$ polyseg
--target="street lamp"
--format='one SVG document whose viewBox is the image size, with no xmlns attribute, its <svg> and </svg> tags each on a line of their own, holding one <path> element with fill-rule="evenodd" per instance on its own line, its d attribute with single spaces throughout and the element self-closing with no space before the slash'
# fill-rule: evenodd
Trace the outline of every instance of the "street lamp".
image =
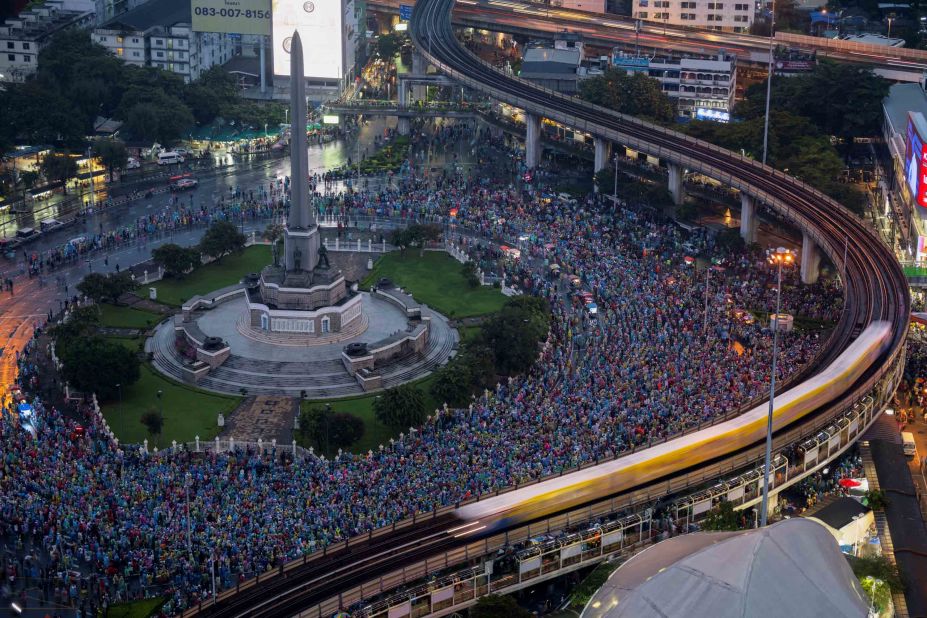
<svg viewBox="0 0 927 618">
<path fill-rule="evenodd" d="M 788 265 L 794 262 L 794 255 L 785 247 L 780 247 L 768 253 L 768 259 L 771 264 L 775 264 L 777 268 L 777 280 L 776 311 L 770 320 L 770 325 L 773 329 L 774 336 L 772 354 L 770 386 L 770 395 L 767 418 L 767 426 L 764 467 L 764 475 L 760 527 L 766 527 L 767 521 L 771 461 L 771 453 L 775 388 L 776 371 L 778 347 L 779 315 L 781 307 L 781 278 L 783 265 Z"/>
<path fill-rule="evenodd" d="M 118 391 L 118 402 L 119 400 L 118 412 L 121 416 L 122 395 L 121 394 L 121 383 L 116 383 L 116 387 Z"/>
<path fill-rule="evenodd" d="M 159 404 L 159 413 L 163 421 L 163 391 L 159 389 L 156 393 L 156 396 L 158 400 Z"/>
</svg>

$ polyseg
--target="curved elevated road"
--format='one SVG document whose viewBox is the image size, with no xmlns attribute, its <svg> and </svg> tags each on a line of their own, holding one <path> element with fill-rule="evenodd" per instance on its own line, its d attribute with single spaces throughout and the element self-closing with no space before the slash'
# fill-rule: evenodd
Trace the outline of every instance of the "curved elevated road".
<svg viewBox="0 0 927 618">
<path fill-rule="evenodd" d="M 675 132 L 597 107 L 504 75 L 466 51 L 456 40 L 449 19 L 454 0 L 418 0 L 411 25 L 416 45 L 442 71 L 467 86 L 530 112 L 571 126 L 705 174 L 731 185 L 788 217 L 812 237 L 837 266 L 845 282 L 845 311 L 818 366 L 823 366 L 839 354 L 870 321 L 885 320 L 893 323 L 892 344 L 861 380 L 840 399 L 807 423 L 823 424 L 861 399 L 902 351 L 909 320 L 909 300 L 906 280 L 894 256 L 854 215 L 826 196 L 793 178 L 737 154 Z M 235 591 L 223 592 L 217 603 L 192 610 L 187 615 L 242 617 L 290 616 L 378 576 L 471 542 L 473 538 L 456 538 L 450 508 L 420 517 L 415 522 L 405 521 L 388 531 L 379 531 L 327 549 L 324 554 L 290 564 Z M 713 478 L 757 460 L 763 445 L 745 444 L 743 451 L 697 471 L 683 470 L 655 486 L 663 490 Z M 789 428 L 776 435 L 777 446 L 798 438 L 798 428 Z M 653 485 L 640 490 L 654 496 Z M 842 260 L 846 242 L 846 264 Z"/>
</svg>

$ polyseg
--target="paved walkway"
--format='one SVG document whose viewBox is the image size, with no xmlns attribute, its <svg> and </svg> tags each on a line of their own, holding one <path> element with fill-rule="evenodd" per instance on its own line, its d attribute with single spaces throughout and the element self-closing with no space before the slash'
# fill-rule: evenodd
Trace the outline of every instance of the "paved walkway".
<svg viewBox="0 0 927 618">
<path fill-rule="evenodd" d="M 235 440 L 256 442 L 259 438 L 267 443 L 276 438 L 278 444 L 291 444 L 293 437 L 293 426 L 299 403 L 299 399 L 282 396 L 256 396 L 246 400 L 231 413 L 221 434 L 222 439 L 234 438 Z"/>
</svg>

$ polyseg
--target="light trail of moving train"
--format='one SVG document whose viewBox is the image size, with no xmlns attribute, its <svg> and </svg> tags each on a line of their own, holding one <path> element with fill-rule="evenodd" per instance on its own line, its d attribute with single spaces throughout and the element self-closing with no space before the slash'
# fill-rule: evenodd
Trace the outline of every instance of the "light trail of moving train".
<svg viewBox="0 0 927 618">
<path fill-rule="evenodd" d="M 454 514 L 466 524 L 449 529 L 448 533 L 458 537 L 483 531 L 488 532 L 525 522 L 610 496 L 668 475 L 680 469 L 698 465 L 737 451 L 745 445 L 762 440 L 766 431 L 768 403 L 763 403 L 741 415 L 724 422 L 621 457 L 605 463 L 461 507 Z M 889 323 L 880 321 L 872 324 L 834 361 L 818 374 L 777 396 L 774 403 L 773 426 L 774 432 L 800 420 L 834 400 L 856 383 L 884 351 L 890 342 L 892 329 Z"/>
</svg>

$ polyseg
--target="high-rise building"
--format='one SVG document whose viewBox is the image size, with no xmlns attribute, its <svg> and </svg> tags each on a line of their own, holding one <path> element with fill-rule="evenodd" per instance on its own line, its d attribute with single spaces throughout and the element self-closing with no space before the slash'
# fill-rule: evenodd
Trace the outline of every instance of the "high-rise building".
<svg viewBox="0 0 927 618">
<path fill-rule="evenodd" d="M 728 121 L 733 108 L 736 83 L 736 56 L 722 54 L 711 57 L 685 57 L 679 58 L 656 56 L 632 56 L 617 49 L 613 51 L 611 63 L 614 68 L 632 73 L 642 73 L 659 81 L 663 92 L 676 103 L 679 115 L 702 120 Z"/>
<path fill-rule="evenodd" d="M 685 26 L 730 32 L 747 32 L 754 21 L 755 4 L 744 0 L 731 1 L 701 0 L 634 0 L 632 16 L 640 20 L 675 26 Z"/>
<path fill-rule="evenodd" d="M 0 27 L 0 81 L 22 82 L 37 69 L 39 53 L 57 32 L 74 27 L 85 27 L 93 22 L 93 11 L 69 9 L 63 1 L 50 0 L 42 5 L 22 12 L 17 16 L 6 20 Z"/>
<path fill-rule="evenodd" d="M 189 0 L 151 0 L 116 17 L 93 30 L 92 38 L 119 58 L 136 65 L 160 68 L 180 75 L 188 82 L 196 79 L 212 66 L 224 64 L 232 57 L 236 49 L 236 42 L 230 34 L 194 32 L 191 23 L 191 5 Z"/>
</svg>

